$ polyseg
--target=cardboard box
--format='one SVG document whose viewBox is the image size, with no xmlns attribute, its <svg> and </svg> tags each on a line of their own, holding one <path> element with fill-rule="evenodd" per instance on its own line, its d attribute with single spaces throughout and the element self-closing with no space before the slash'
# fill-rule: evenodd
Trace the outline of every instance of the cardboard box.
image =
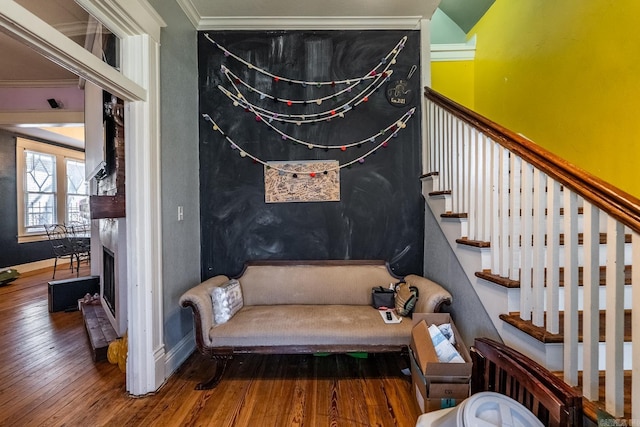
<svg viewBox="0 0 640 427">
<path fill-rule="evenodd" d="M 410 351 L 412 382 L 416 400 L 420 409 L 424 412 L 455 406 L 465 399 L 469 397 L 472 366 L 470 355 L 448 313 L 414 313 L 413 319 L 414 323 L 411 336 Z M 456 348 L 466 363 L 439 363 L 428 329 L 431 324 L 439 325 L 450 322 L 456 341 Z"/>
</svg>

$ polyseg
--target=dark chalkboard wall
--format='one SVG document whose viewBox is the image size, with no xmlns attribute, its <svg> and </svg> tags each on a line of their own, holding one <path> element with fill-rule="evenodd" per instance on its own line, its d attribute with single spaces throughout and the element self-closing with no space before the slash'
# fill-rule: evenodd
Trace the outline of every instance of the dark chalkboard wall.
<svg viewBox="0 0 640 427">
<path fill-rule="evenodd" d="M 415 94 L 407 106 L 391 105 L 385 94 L 386 83 L 366 102 L 345 113 L 345 117 L 314 124 L 273 124 L 284 132 L 302 140 L 331 145 L 341 145 L 373 135 L 398 119 L 411 107 L 417 107 L 414 116 L 388 145 L 358 164 L 340 170 L 341 198 L 339 202 L 282 203 L 265 204 L 263 167 L 230 147 L 230 143 L 203 118 L 200 122 L 200 183 L 202 279 L 218 274 L 238 274 L 246 261 L 264 259 L 385 259 L 397 274 L 422 273 L 424 222 L 424 206 L 419 179 L 421 168 L 420 90 L 419 67 L 408 81 L 408 86 Z M 419 31 L 213 32 L 205 33 L 220 45 L 259 68 L 281 76 L 303 81 L 328 81 L 353 78 L 366 74 L 406 35 L 407 41 L 396 62 L 391 80 L 407 79 L 411 69 L 420 63 Z M 232 103 L 218 88 L 218 84 L 234 91 L 221 70 L 221 64 L 262 91 L 284 99 L 307 99 L 337 91 L 330 87 L 305 87 L 265 78 L 215 47 L 201 31 L 199 35 L 199 58 L 200 112 L 211 116 L 225 133 L 242 149 L 264 161 L 301 160 L 338 160 L 342 165 L 371 149 L 366 147 L 337 150 L 311 149 L 282 140 L 281 136 Z M 286 106 L 241 89 L 248 100 L 270 110 L 297 113 L 323 111 L 350 98 L 352 94 L 317 105 Z"/>
</svg>

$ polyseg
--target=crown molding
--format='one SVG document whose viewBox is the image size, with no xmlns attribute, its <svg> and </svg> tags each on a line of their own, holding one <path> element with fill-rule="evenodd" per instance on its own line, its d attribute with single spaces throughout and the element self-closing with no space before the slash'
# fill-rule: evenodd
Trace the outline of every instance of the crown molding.
<svg viewBox="0 0 640 427">
<path fill-rule="evenodd" d="M 293 16 L 289 17 L 275 16 L 270 17 L 228 16 L 226 17 L 202 17 L 196 24 L 196 30 L 368 30 L 372 29 L 383 30 L 412 30 L 419 29 L 422 16 L 399 16 L 389 17 L 355 16 L 350 17 L 304 16 Z M 194 17 L 188 18 L 193 21 Z"/>
<path fill-rule="evenodd" d="M 431 58 L 432 62 L 466 61 L 471 61 L 475 59 L 476 41 L 476 36 L 473 36 L 468 42 L 464 43 L 438 44 L 431 44 Z"/>
<path fill-rule="evenodd" d="M 159 43 L 160 41 L 160 32 L 162 27 L 166 27 L 166 23 L 153 7 L 145 0 L 76 0 L 76 2 L 120 38 L 133 35 L 146 34 Z"/>
<path fill-rule="evenodd" d="M 177 0 L 178 4 L 185 14 L 194 27 L 194 28 L 199 29 L 200 15 L 197 10 L 193 4 L 191 0 Z"/>
</svg>

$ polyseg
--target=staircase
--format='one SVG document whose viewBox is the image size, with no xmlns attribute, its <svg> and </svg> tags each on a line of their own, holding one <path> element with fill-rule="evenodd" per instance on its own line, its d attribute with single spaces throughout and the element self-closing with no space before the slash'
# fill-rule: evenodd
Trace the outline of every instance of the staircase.
<svg viewBox="0 0 640 427">
<path fill-rule="evenodd" d="M 640 419 L 640 363 L 631 363 L 640 360 L 640 327 L 631 329 L 631 324 L 640 322 L 640 292 L 632 292 L 632 286 L 640 287 L 640 200 L 575 167 L 524 138 L 457 104 L 429 88 L 425 88 L 427 136 L 427 173 L 422 178 L 423 195 L 491 319 L 504 342 L 554 371 L 559 371 L 569 385 L 582 388 L 583 396 L 594 405 L 585 405 L 585 414 L 596 420 L 596 407 L 617 418 Z M 598 392 L 602 377 L 606 378 L 603 399 Z"/>
</svg>

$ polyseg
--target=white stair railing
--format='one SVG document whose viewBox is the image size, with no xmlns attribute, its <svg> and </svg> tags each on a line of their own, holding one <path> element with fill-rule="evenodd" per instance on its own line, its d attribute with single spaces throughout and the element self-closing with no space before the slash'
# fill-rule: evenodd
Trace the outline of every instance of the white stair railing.
<svg viewBox="0 0 640 427">
<path fill-rule="evenodd" d="M 632 372 L 631 418 L 640 420 L 640 363 L 631 363 L 640 360 L 640 327 L 632 329 L 632 354 L 624 357 L 625 333 L 624 322 L 625 308 L 633 306 L 632 323 L 640 324 L 640 291 L 631 292 L 633 301 L 625 301 L 625 265 L 632 265 L 632 286 L 640 287 L 640 201 L 564 161 L 526 139 L 455 103 L 426 87 L 428 173 L 439 178 L 434 180 L 434 193 L 451 192 L 451 214 L 466 214 L 466 235 L 461 238 L 490 245 L 490 259 L 482 264 L 491 274 L 520 282 L 520 317 L 555 334 L 562 331 L 564 338 L 564 381 L 573 386 L 578 384 L 578 361 L 582 358 L 583 394 L 589 400 L 598 401 L 599 366 L 605 366 L 606 411 L 618 418 L 624 417 L 624 366 Z M 606 267 L 605 301 L 600 301 L 600 267 Z M 599 331 L 600 307 L 606 307 L 606 331 Z M 605 333 L 605 361 L 599 361 L 600 336 Z M 580 312 L 584 321 L 580 330 L 578 321 Z"/>
</svg>

